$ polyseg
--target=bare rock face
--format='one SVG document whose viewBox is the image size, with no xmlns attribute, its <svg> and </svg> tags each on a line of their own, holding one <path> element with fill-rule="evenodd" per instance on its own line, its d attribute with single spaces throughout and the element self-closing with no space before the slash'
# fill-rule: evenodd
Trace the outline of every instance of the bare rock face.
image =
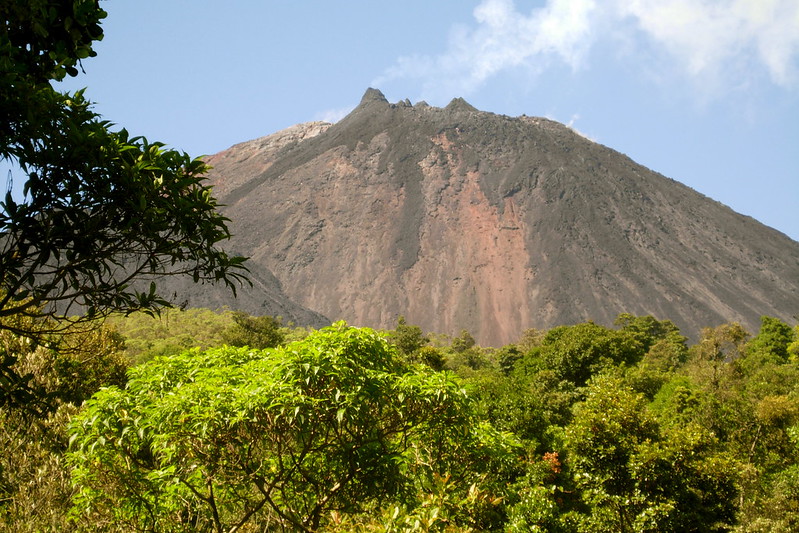
<svg viewBox="0 0 799 533">
<path fill-rule="evenodd" d="M 694 336 L 699 328 L 736 320 L 756 331 L 761 314 L 789 320 L 799 311 L 799 243 L 680 184 L 640 166 L 622 154 L 581 137 L 563 125 L 541 118 L 501 116 L 477 110 L 459 98 L 442 109 L 406 101 L 391 105 L 379 91 L 370 89 L 353 112 L 336 124 L 308 123 L 233 147 L 208 159 L 214 167 L 210 177 L 234 232 L 233 249 L 251 257 L 251 264 L 273 274 L 282 292 L 299 305 L 334 320 L 381 328 L 394 327 L 399 314 L 428 331 L 453 334 L 467 328 L 482 345 L 499 345 L 514 341 L 526 327 L 544 328 L 590 320 L 609 325 L 621 311 L 673 320 L 685 333 Z"/>
<path fill-rule="evenodd" d="M 229 149 L 206 158 L 206 163 L 213 167 L 219 166 L 223 174 L 216 172 L 214 176 L 224 176 L 214 182 L 214 192 L 217 197 L 223 197 L 237 188 L 245 184 L 254 176 L 264 172 L 285 152 L 305 140 L 314 137 L 327 130 L 332 125 L 324 122 L 311 122 L 293 126 L 273 134 L 253 140 L 237 144 Z"/>
</svg>

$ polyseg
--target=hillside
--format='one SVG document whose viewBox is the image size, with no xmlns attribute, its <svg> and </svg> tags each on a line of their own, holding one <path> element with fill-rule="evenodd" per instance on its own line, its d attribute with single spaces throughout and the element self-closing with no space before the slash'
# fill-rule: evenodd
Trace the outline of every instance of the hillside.
<svg viewBox="0 0 799 533">
<path fill-rule="evenodd" d="M 503 116 L 477 110 L 459 98 L 442 109 L 408 101 L 390 104 L 379 91 L 369 89 L 356 109 L 336 124 L 308 123 L 232 147 L 207 159 L 215 167 L 210 176 L 235 236 L 230 247 L 249 256 L 256 270 L 274 274 L 277 289 L 299 305 L 332 320 L 343 318 L 354 324 L 392 328 L 399 315 L 428 331 L 455 334 L 465 327 L 485 346 L 513 342 L 526 327 L 546 328 L 589 320 L 608 325 L 621 311 L 671 319 L 688 335 L 695 336 L 697 327 L 737 320 L 755 332 L 763 313 L 787 320 L 799 312 L 799 243 L 629 159 L 622 154 L 584 138 L 563 125 L 543 118 Z M 275 298 L 256 286 L 247 297 L 250 303 L 229 304 L 253 312 L 268 312 L 268 305 L 252 306 Z"/>
</svg>

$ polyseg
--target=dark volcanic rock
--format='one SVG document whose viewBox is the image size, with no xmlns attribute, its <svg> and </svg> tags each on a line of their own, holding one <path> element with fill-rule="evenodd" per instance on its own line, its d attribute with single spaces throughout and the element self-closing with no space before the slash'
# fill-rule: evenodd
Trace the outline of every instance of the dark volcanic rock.
<svg viewBox="0 0 799 533">
<path fill-rule="evenodd" d="M 394 327 L 398 314 L 429 331 L 455 334 L 465 327 L 485 346 L 513 342 L 525 327 L 543 328 L 589 320 L 609 325 L 619 313 L 649 314 L 673 320 L 687 334 L 695 336 L 698 328 L 736 320 L 755 330 L 763 313 L 788 320 L 799 311 L 799 243 L 672 180 L 646 169 L 619 153 L 582 137 L 563 125 L 541 118 L 499 116 L 477 110 L 459 98 L 443 109 L 406 102 L 391 105 L 379 91 L 369 89 L 356 109 L 335 125 L 313 123 L 296 126 L 261 139 L 240 144 L 208 159 L 214 168 L 210 177 L 235 235 L 233 247 L 252 257 L 251 263 L 274 275 L 286 296 L 326 317 L 374 327 Z"/>
</svg>

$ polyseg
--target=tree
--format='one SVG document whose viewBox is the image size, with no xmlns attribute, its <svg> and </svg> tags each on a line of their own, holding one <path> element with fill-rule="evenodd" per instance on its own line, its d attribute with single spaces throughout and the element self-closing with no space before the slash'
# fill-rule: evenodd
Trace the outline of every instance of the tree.
<svg viewBox="0 0 799 533">
<path fill-rule="evenodd" d="M 787 350 L 790 360 L 795 363 L 799 361 L 799 323 L 793 327 L 793 336 L 795 340 L 788 345 Z"/>
<path fill-rule="evenodd" d="M 738 323 L 733 322 L 720 325 L 714 328 L 707 327 L 702 329 L 699 343 L 691 347 L 690 356 L 692 360 L 718 363 L 735 360 L 744 354 L 746 343 L 749 333 Z"/>
<path fill-rule="evenodd" d="M 231 315 L 234 322 L 232 326 L 223 332 L 222 337 L 225 343 L 236 347 L 248 346 L 256 349 L 273 348 L 282 344 L 285 340 L 285 333 L 281 330 L 282 324 L 282 319 L 273 317 L 268 315 L 255 317 L 239 311 L 234 311 Z"/>
<path fill-rule="evenodd" d="M 789 357 L 789 353 L 788 348 L 794 340 L 794 331 L 789 325 L 776 318 L 767 316 L 761 316 L 761 327 L 757 335 L 751 339 L 747 345 L 746 350 L 747 354 L 760 354 L 762 358 L 769 358 L 778 363 L 784 363 L 788 361 Z"/>
<path fill-rule="evenodd" d="M 727 454 L 716 452 L 717 441 L 711 432 L 696 423 L 662 428 L 647 410 L 643 395 L 637 394 L 615 378 L 601 375 L 589 384 L 586 400 L 575 407 L 574 419 L 566 429 L 568 466 L 583 499 L 589 508 L 581 527 L 583 531 L 651 532 L 660 531 L 727 531 L 734 522 L 739 465 Z"/>
<path fill-rule="evenodd" d="M 141 363 L 160 355 L 168 355 L 180 353 L 190 348 L 206 349 L 222 345 L 224 332 L 234 325 L 231 310 L 213 311 L 209 309 L 197 308 L 182 309 L 178 308 L 171 308 L 154 315 L 143 312 L 111 316 L 106 322 L 114 325 L 125 338 L 124 355 L 134 365 Z"/>
<path fill-rule="evenodd" d="M 338 323 L 282 348 L 265 351 L 228 347 L 156 359 L 132 369 L 126 389 L 111 387 L 97 393 L 74 423 L 74 480 L 79 488 L 78 510 L 97 527 L 114 526 L 139 531 L 236 531 L 247 523 L 270 524 L 299 531 L 316 531 L 333 512 L 351 514 L 388 501 L 409 501 L 417 488 L 465 467 L 463 448 L 476 447 L 475 456 L 490 445 L 474 446 L 466 394 L 449 374 L 402 365 L 391 345 L 375 332 Z M 469 478 L 458 476 L 459 486 L 470 486 Z"/>
<path fill-rule="evenodd" d="M 8 191 L 0 204 L 0 317 L 23 315 L 37 317 L 83 313 L 72 321 L 89 320 L 115 311 L 154 310 L 169 305 L 168 298 L 158 292 L 155 280 L 164 275 L 189 274 L 196 281 L 222 282 L 234 290 L 244 278 L 243 258 L 228 255 L 219 245 L 231 235 L 203 176 L 209 167 L 201 160 L 129 134 L 126 130 L 112 131 L 112 125 L 93 112 L 82 91 L 67 95 L 55 90 L 50 82 L 77 75 L 81 60 L 95 55 L 92 45 L 103 36 L 100 22 L 106 15 L 96 0 L 3 0 L 0 5 L 4 23 L 0 30 L 0 158 L 17 165 L 25 176 L 24 199 L 19 201 Z M 1 373 L 13 380 L 18 377 L 7 362 L 0 362 Z M 34 321 L 37 329 L 51 324 L 65 329 L 67 322 Z M 40 330 L 13 330 L 28 337 L 47 333 Z M 10 322 L 0 322 L 2 328 L 11 328 Z"/>
<path fill-rule="evenodd" d="M 397 347 L 403 355 L 410 356 L 429 343 L 429 339 L 418 325 L 411 325 L 407 323 L 405 317 L 401 315 L 398 318 L 397 326 L 394 331 L 391 331 L 387 334 L 389 341 Z"/>
<path fill-rule="evenodd" d="M 66 524 L 73 493 L 70 476 L 63 457 L 68 441 L 67 426 L 70 417 L 76 413 L 80 404 L 103 386 L 125 384 L 127 364 L 120 352 L 123 346 L 122 337 L 108 325 L 99 326 L 70 336 L 53 335 L 41 344 L 7 330 L 0 330 L 0 355 L 15 358 L 18 371 L 29 377 L 25 386 L 36 394 L 24 405 L 11 402 L 0 404 L 0 483 L 0 531 L 31 533 L 38 531 L 71 531 Z M 21 322 L 33 320 L 27 317 L 16 317 Z"/>
<path fill-rule="evenodd" d="M 623 331 L 631 333 L 636 335 L 647 350 L 659 341 L 668 341 L 674 344 L 680 345 L 684 345 L 687 339 L 681 335 L 678 328 L 670 320 L 658 320 L 650 315 L 642 316 L 637 316 L 627 313 L 623 313 L 618 316 L 614 322 Z"/>
<path fill-rule="evenodd" d="M 462 353 L 472 348 L 476 345 L 476 341 L 470 333 L 466 329 L 462 329 L 459 335 L 453 339 L 451 344 L 451 348 L 454 353 Z"/>
<path fill-rule="evenodd" d="M 540 347 L 534 349 L 528 356 L 538 360 L 547 368 L 553 370 L 560 379 L 568 381 L 578 386 L 583 386 L 589 378 L 604 368 L 621 364 L 634 364 L 644 355 L 645 349 L 637 334 L 609 329 L 591 322 L 569 326 L 561 326 L 551 329 L 543 338 Z"/>
</svg>

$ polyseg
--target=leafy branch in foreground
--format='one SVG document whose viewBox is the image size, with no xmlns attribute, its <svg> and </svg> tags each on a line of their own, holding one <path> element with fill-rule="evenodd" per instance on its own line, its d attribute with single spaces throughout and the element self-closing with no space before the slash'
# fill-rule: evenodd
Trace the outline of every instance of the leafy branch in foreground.
<svg viewBox="0 0 799 533">
<path fill-rule="evenodd" d="M 9 188 L 0 204 L 0 290 L 0 316 L 52 313 L 57 303 L 62 310 L 79 307 L 91 316 L 113 310 L 152 308 L 166 303 L 153 286 L 145 290 L 133 289 L 133 281 L 168 273 L 190 273 L 196 280 L 222 281 L 232 287 L 243 278 L 243 258 L 230 257 L 217 246 L 229 236 L 225 218 L 216 211 L 217 204 L 204 180 L 206 163 L 140 137 L 131 137 L 126 130 L 112 131 L 112 125 L 95 114 L 81 91 L 69 95 L 55 90 L 51 82 L 77 75 L 80 60 L 94 56 L 93 43 L 103 38 L 100 22 L 106 15 L 96 0 L 9 0 L 0 4 L 3 21 L 0 32 L 0 159 L 18 166 L 25 176 L 24 199 L 16 199 Z"/>
<path fill-rule="evenodd" d="M 452 475 L 467 487 L 464 450 L 474 443 L 466 395 L 450 375 L 415 367 L 402 367 L 391 346 L 375 332 L 339 323 L 279 349 L 261 350 L 227 347 L 156 359 L 132 369 L 126 389 L 112 387 L 98 392 L 74 422 L 72 461 L 75 481 L 80 490 L 76 508 L 80 516 L 100 528 L 105 524 L 141 531 L 236 531 L 249 522 L 297 531 L 316 531 L 334 513 L 356 514 L 391 500 L 411 505 L 416 489 L 442 475 Z M 499 444 L 482 444 L 481 450 L 496 446 L 514 453 L 499 434 L 491 438 Z"/>
<path fill-rule="evenodd" d="M 0 297 L 0 316 L 23 314 L 38 316 L 81 311 L 87 319 L 119 310 L 156 309 L 170 303 L 159 294 L 154 280 L 164 275 L 190 274 L 197 281 L 223 282 L 235 292 L 236 284 L 244 280 L 243 258 L 230 256 L 218 246 L 230 236 L 225 217 L 218 213 L 209 187 L 203 183 L 207 164 L 139 137 L 130 139 L 126 131 L 110 132 L 108 123 L 98 119 L 80 93 L 68 97 L 50 90 L 46 96 L 52 102 L 44 116 L 38 117 L 44 124 L 22 124 L 40 138 L 24 135 L 1 147 L 3 157 L 13 157 L 28 177 L 25 187 L 25 201 L 17 202 L 9 191 L 0 206 Z M 149 287 L 142 287 L 142 280 L 150 281 Z M 44 131 L 45 124 L 54 131 Z"/>
<path fill-rule="evenodd" d="M 0 328 L 38 341 L 55 332 L 67 330 L 73 322 L 89 321 L 116 311 L 148 310 L 154 312 L 170 303 L 158 290 L 156 280 L 163 275 L 191 275 L 195 281 L 221 282 L 233 290 L 247 278 L 244 258 L 229 256 L 219 245 L 230 236 L 226 218 L 220 214 L 204 175 L 209 167 L 202 161 L 140 137 L 130 136 L 126 130 L 112 131 L 112 125 L 93 112 L 82 90 L 70 95 L 53 89 L 52 82 L 77 75 L 81 60 L 95 55 L 92 45 L 104 36 L 99 22 L 106 16 L 96 0 L 9 0 L 0 2 L 0 156 L 24 175 L 24 198 L 15 198 L 10 185 L 0 203 L 0 319 L 13 317 L 46 318 L 70 314 L 70 320 L 0 321 Z M 25 396 L 25 378 L 14 369 L 14 359 L 2 358 L 0 362 L 0 402 L 8 395 Z M 17 327 L 21 323 L 32 325 L 28 330 Z"/>
</svg>

